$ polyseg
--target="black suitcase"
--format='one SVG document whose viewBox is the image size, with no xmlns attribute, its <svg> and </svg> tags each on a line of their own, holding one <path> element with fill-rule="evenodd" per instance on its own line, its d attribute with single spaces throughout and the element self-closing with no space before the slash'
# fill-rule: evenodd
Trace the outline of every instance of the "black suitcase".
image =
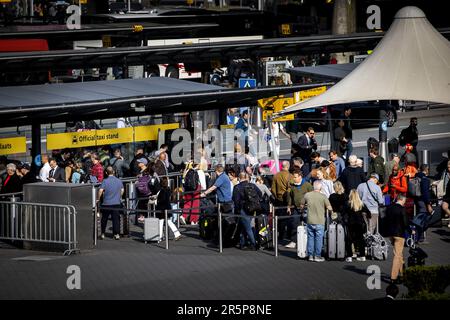
<svg viewBox="0 0 450 320">
<path fill-rule="evenodd" d="M 238 218 L 234 217 L 226 217 L 222 218 L 222 244 L 224 248 L 236 246 L 239 242 L 240 234 L 240 226 Z M 218 233 L 217 231 L 217 243 L 218 241 L 219 231 Z"/>
<path fill-rule="evenodd" d="M 368 153 L 371 148 L 377 148 L 375 149 L 379 150 L 379 141 L 373 137 L 370 137 L 367 141 L 367 147 Z"/>
<path fill-rule="evenodd" d="M 198 223 L 199 227 L 199 237 L 205 240 L 211 240 L 215 238 L 218 227 L 217 221 L 217 217 L 207 216 L 201 215 Z"/>
<path fill-rule="evenodd" d="M 268 250 L 272 249 L 273 245 L 272 240 L 272 231 L 268 222 L 268 216 L 266 215 L 260 215 L 255 217 L 255 226 L 254 230 L 255 238 L 256 241 L 258 246 Z"/>
<path fill-rule="evenodd" d="M 399 141 L 396 137 L 392 138 L 388 141 L 388 152 L 389 154 L 398 153 L 399 147 Z"/>
</svg>

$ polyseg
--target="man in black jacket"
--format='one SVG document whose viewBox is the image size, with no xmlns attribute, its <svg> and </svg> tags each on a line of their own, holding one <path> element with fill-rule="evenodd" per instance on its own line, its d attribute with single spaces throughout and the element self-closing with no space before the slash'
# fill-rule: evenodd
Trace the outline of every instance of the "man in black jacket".
<svg viewBox="0 0 450 320">
<path fill-rule="evenodd" d="M 235 213 L 238 213 L 244 217 L 239 219 L 242 226 L 242 231 L 240 241 L 240 248 L 243 249 L 245 245 L 245 233 L 247 237 L 250 242 L 252 250 L 257 250 L 257 247 L 253 231 L 251 225 L 251 217 L 255 212 L 248 212 L 245 204 L 251 199 L 247 199 L 246 194 L 250 194 L 246 190 L 247 188 L 252 189 L 250 193 L 255 194 L 258 198 L 257 200 L 261 203 L 262 199 L 262 195 L 260 191 L 257 186 L 249 182 L 249 177 L 247 173 L 241 172 L 239 175 L 239 184 L 236 185 L 233 190 L 233 200 L 235 208 Z"/>
<path fill-rule="evenodd" d="M 413 147 L 412 152 L 416 157 L 417 161 L 419 159 L 418 152 L 417 153 L 418 137 L 418 131 L 417 126 L 418 122 L 416 117 L 414 117 L 410 119 L 410 126 L 402 130 L 400 135 L 399 138 L 399 143 L 401 146 L 405 146 L 410 143 Z"/>
<path fill-rule="evenodd" d="M 343 184 L 345 192 L 348 196 L 352 189 L 356 189 L 362 183 L 366 181 L 366 177 L 364 172 L 362 168 L 356 165 L 358 158 L 354 155 L 349 156 L 349 166 L 345 168 L 341 175 L 340 175 L 338 180 Z"/>
<path fill-rule="evenodd" d="M 409 221 L 404 207 L 406 200 L 406 196 L 400 193 L 397 197 L 397 202 L 388 208 L 383 222 L 385 227 L 385 236 L 391 238 L 394 256 L 391 272 L 391 282 L 397 284 L 401 282 L 400 278 L 403 272 L 403 251 L 405 240 L 405 234 L 409 226 Z"/>
<path fill-rule="evenodd" d="M 21 178 L 21 182 L 22 186 L 26 184 L 39 182 L 38 181 L 35 175 L 31 172 L 31 168 L 29 164 L 25 163 L 20 166 L 20 172 L 22 176 Z"/>
<path fill-rule="evenodd" d="M 49 179 L 48 177 L 49 182 L 66 182 L 65 177 L 65 170 L 57 165 L 57 164 L 56 160 L 52 158 L 49 162 L 50 164 L 51 169 L 49 173 Z"/>
<path fill-rule="evenodd" d="M 311 155 L 313 151 L 317 150 L 317 143 L 315 139 L 315 133 L 313 128 L 309 127 L 304 135 L 299 138 L 298 143 L 299 149 L 300 149 L 298 153 L 299 155 L 302 159 L 307 167 L 308 171 L 309 170 L 311 161 Z"/>
</svg>

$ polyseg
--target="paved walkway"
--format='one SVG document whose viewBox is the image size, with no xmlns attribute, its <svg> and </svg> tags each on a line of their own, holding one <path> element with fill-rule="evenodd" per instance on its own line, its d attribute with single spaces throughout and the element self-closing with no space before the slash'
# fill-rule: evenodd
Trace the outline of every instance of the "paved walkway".
<svg viewBox="0 0 450 320">
<path fill-rule="evenodd" d="M 0 299 L 179 299 L 186 300 L 241 299 L 285 300 L 298 299 L 371 299 L 383 296 L 387 283 L 383 279 L 381 290 L 368 290 L 366 286 L 367 275 L 366 270 L 369 265 L 379 265 L 384 276 L 388 277 L 392 258 L 392 250 L 387 261 L 372 261 L 347 263 L 338 261 L 331 261 L 320 263 L 303 261 L 296 258 L 294 250 L 287 250 L 280 246 L 280 256 L 276 259 L 271 251 L 243 251 L 233 248 L 224 249 L 222 255 L 214 245 L 198 239 L 196 227 L 188 226 L 184 233 L 188 237 L 176 242 L 170 241 L 170 250 L 165 250 L 163 244 L 144 244 L 138 237 L 140 233 L 133 233 L 132 237 L 117 241 L 110 239 L 100 241 L 97 249 L 68 257 L 64 257 L 59 254 L 20 250 L 0 242 Z M 428 243 L 422 246 L 429 255 L 427 265 L 450 264 L 450 229 L 446 227 L 441 229 L 430 229 L 428 233 Z M 81 290 L 68 290 L 66 284 L 69 275 L 66 271 L 69 265 L 78 265 L 81 270 Z M 401 294 L 407 291 L 401 286 Z"/>
</svg>

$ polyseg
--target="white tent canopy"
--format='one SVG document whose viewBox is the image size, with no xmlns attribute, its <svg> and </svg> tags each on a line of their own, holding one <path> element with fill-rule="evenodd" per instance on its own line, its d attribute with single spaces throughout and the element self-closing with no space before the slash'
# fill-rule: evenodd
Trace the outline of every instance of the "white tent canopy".
<svg viewBox="0 0 450 320">
<path fill-rule="evenodd" d="M 427 19 L 423 11 L 416 7 L 405 7 L 398 11 L 389 30 L 374 50 L 356 69 L 327 91 L 320 95 L 293 105 L 283 110 L 279 115 L 314 107 L 363 101 L 378 100 L 407 100 L 426 101 L 450 104 L 450 43 L 438 32 L 434 28 Z"/>
</svg>

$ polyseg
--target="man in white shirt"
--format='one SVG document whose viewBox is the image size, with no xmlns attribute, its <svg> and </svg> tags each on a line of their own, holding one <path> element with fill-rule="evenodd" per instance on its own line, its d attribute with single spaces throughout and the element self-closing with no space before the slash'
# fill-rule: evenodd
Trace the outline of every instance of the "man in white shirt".
<svg viewBox="0 0 450 320">
<path fill-rule="evenodd" d="M 51 169 L 49 162 L 49 160 L 48 155 L 42 155 L 42 157 L 41 161 L 43 165 L 39 173 L 39 177 L 42 182 L 49 182 L 48 177 L 49 179 L 49 173 Z"/>
</svg>

